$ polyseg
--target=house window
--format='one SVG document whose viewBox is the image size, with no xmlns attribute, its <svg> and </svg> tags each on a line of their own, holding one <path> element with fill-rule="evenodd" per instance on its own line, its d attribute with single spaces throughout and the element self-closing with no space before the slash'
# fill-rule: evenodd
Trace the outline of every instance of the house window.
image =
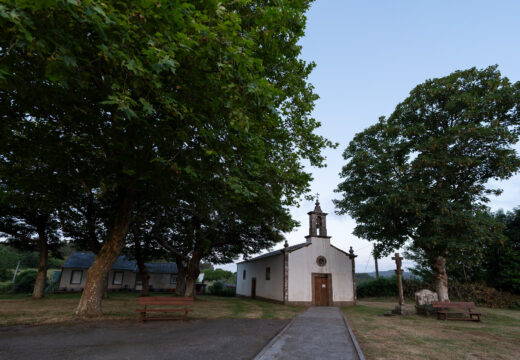
<svg viewBox="0 0 520 360">
<path fill-rule="evenodd" d="M 123 283 L 123 275 L 124 273 L 120 271 L 115 271 L 113 277 L 113 285 L 122 285 Z"/>
<path fill-rule="evenodd" d="M 177 280 L 177 276 L 173 274 L 171 274 L 170 277 L 170 284 L 176 285 Z"/>
<path fill-rule="evenodd" d="M 83 270 L 73 270 L 71 274 L 71 277 L 70 284 L 81 284 Z"/>
<path fill-rule="evenodd" d="M 270 267 L 266 267 L 266 280 L 270 280 Z"/>
<path fill-rule="evenodd" d="M 247 279 L 246 278 L 246 270 L 243 270 L 243 280 Z"/>
<path fill-rule="evenodd" d="M 136 286 L 142 286 L 142 278 L 141 273 L 137 273 L 136 278 Z"/>
</svg>

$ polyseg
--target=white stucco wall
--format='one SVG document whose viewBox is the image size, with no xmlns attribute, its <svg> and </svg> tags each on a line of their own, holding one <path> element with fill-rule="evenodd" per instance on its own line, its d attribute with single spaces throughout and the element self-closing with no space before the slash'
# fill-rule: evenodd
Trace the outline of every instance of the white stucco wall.
<svg viewBox="0 0 520 360">
<path fill-rule="evenodd" d="M 70 290 L 74 290 L 78 291 L 83 289 L 85 285 L 86 281 L 86 275 L 88 270 L 86 269 L 73 269 L 68 268 L 66 269 L 62 269 L 62 273 L 61 275 L 59 289 L 62 290 L 66 289 Z M 73 270 L 76 271 L 82 271 L 82 275 L 81 282 L 80 284 L 70 284 L 71 280 L 72 272 Z"/>
<path fill-rule="evenodd" d="M 171 284 L 170 281 L 171 275 L 169 274 L 157 273 L 150 273 L 149 283 L 152 287 L 154 289 L 166 290 L 175 289 L 176 285 L 177 284 Z"/>
<path fill-rule="evenodd" d="M 81 291 L 85 286 L 87 277 L 88 269 L 72 269 L 68 268 L 66 269 L 62 269 L 62 274 L 61 276 L 59 289 L 62 290 L 68 289 L 66 290 Z M 124 290 L 135 289 L 135 285 L 136 275 L 134 272 L 126 270 L 121 270 L 123 273 L 123 280 L 122 284 L 118 285 L 113 284 L 114 270 L 110 270 L 108 277 L 108 289 L 111 290 L 126 289 Z M 80 284 L 70 284 L 71 279 L 72 271 L 82 271 L 82 276 Z"/>
<path fill-rule="evenodd" d="M 288 300 L 300 302 L 312 302 L 312 273 L 330 273 L 332 276 L 332 301 L 336 302 L 345 301 L 349 302 L 354 301 L 354 297 L 352 279 L 352 268 L 351 261 L 348 255 L 335 248 L 330 245 L 330 239 L 312 237 L 310 245 L 299 249 L 289 253 L 288 266 L 289 266 L 288 287 Z M 325 266 L 321 267 L 317 265 L 316 260 L 319 255 L 326 257 L 327 262 Z"/>
<path fill-rule="evenodd" d="M 251 279 L 256 277 L 256 296 L 279 301 L 283 301 L 283 287 L 284 265 L 284 258 L 283 253 L 265 258 L 237 264 L 237 279 L 236 294 L 243 296 L 251 296 Z M 270 266 L 270 280 L 266 280 L 266 268 Z M 244 281 L 243 277 L 243 271 L 246 270 L 246 277 Z"/>
<path fill-rule="evenodd" d="M 108 289 L 111 290 L 115 290 L 124 289 L 126 290 L 135 288 L 136 277 L 136 273 L 132 271 L 124 270 L 110 270 L 108 277 Z M 122 284 L 113 284 L 114 274 L 116 272 L 123 272 L 123 279 Z"/>
</svg>

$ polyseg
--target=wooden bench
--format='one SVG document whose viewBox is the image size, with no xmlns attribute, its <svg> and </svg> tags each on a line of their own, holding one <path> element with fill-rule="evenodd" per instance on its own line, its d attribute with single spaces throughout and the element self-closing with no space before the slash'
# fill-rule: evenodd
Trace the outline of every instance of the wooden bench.
<svg viewBox="0 0 520 360">
<path fill-rule="evenodd" d="M 432 302 L 432 307 L 437 310 L 437 318 L 447 320 L 447 319 L 456 320 L 461 320 L 480 321 L 481 312 L 476 312 L 476 305 L 472 302 Z M 457 315 L 456 317 L 452 317 L 449 315 Z M 469 318 L 464 316 L 465 315 L 469 315 Z M 451 311 L 453 310 L 459 310 L 457 311 Z"/>
<path fill-rule="evenodd" d="M 145 307 L 142 309 L 135 310 L 140 313 L 140 321 L 143 322 L 147 320 L 154 320 L 183 319 L 184 321 L 188 321 L 187 313 L 193 310 L 188 307 L 193 305 L 194 301 L 193 297 L 140 297 L 138 300 L 140 305 Z M 150 312 L 164 313 L 177 312 L 184 312 L 184 316 L 170 317 L 147 317 L 146 314 Z M 149 306 L 157 306 L 158 308 L 149 309 Z"/>
</svg>

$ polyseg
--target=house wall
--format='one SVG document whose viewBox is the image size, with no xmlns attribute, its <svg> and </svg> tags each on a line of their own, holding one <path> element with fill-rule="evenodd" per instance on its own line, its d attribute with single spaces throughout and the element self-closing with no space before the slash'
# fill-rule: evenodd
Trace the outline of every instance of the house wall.
<svg viewBox="0 0 520 360">
<path fill-rule="evenodd" d="M 86 281 L 86 275 L 88 270 L 86 269 L 74 269 L 65 268 L 67 269 L 62 269 L 62 272 L 60 281 L 59 290 L 66 290 L 64 289 L 79 291 L 83 289 L 85 285 Z M 81 282 L 80 284 L 70 284 L 71 280 L 72 272 L 73 270 L 76 271 L 83 271 L 82 275 Z"/>
<path fill-rule="evenodd" d="M 67 268 L 62 270 L 62 274 L 61 276 L 59 289 L 64 290 L 81 291 L 85 287 L 88 269 L 73 269 Z M 114 270 L 110 270 L 108 277 L 108 290 L 117 290 L 124 289 L 131 290 L 135 289 L 135 285 L 136 275 L 134 272 L 121 270 L 123 273 L 123 281 L 121 285 L 117 285 L 113 284 Z M 71 281 L 72 271 L 82 271 L 82 276 L 80 284 L 71 284 L 70 281 Z"/>
<path fill-rule="evenodd" d="M 256 297 L 263 298 L 283 302 L 283 288 L 284 256 L 282 254 L 261 259 L 237 264 L 237 278 L 236 295 L 251 297 L 251 290 L 252 278 L 256 278 Z M 266 268 L 270 266 L 270 280 L 266 280 Z M 243 279 L 243 270 L 246 270 L 246 280 Z"/>
<path fill-rule="evenodd" d="M 154 273 L 150 273 L 149 284 L 153 289 L 164 290 L 174 289 L 176 288 L 176 284 L 171 284 L 170 281 L 170 274 Z"/>
<path fill-rule="evenodd" d="M 335 248 L 330 245 L 330 239 L 313 237 L 312 236 L 310 245 L 289 253 L 288 264 L 289 268 L 288 277 L 288 302 L 298 303 L 312 304 L 312 273 L 332 274 L 332 300 L 334 305 L 344 305 L 354 303 L 354 295 L 352 279 L 352 264 L 348 255 Z M 316 258 L 321 255 L 325 257 L 327 261 L 325 266 L 321 267 L 317 265 Z"/>
<path fill-rule="evenodd" d="M 136 273 L 132 271 L 124 270 L 110 270 L 108 278 L 108 289 L 111 290 L 120 290 L 122 289 L 131 290 L 135 289 Z M 119 285 L 113 284 L 114 274 L 116 272 L 123 272 L 123 279 L 122 284 Z"/>
</svg>

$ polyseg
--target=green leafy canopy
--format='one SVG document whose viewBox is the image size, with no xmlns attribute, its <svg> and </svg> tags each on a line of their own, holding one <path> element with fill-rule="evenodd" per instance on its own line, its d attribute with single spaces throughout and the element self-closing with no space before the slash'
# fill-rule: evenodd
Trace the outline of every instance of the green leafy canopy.
<svg viewBox="0 0 520 360">
<path fill-rule="evenodd" d="M 339 213 L 348 213 L 357 221 L 354 234 L 375 242 L 379 252 L 384 254 L 401 247 L 410 239 L 412 247 L 423 251 L 430 260 L 437 256 L 448 256 L 462 250 L 468 251 L 479 242 L 500 240 L 499 229 L 485 212 L 489 196 L 500 194 L 500 190 L 487 188 L 490 179 L 507 179 L 519 169 L 520 159 L 512 146 L 518 141 L 520 120 L 520 83 L 513 84 L 498 71 L 496 66 L 480 70 L 474 68 L 455 72 L 446 77 L 429 80 L 413 89 L 408 98 L 399 104 L 388 119 L 380 118 L 378 123 L 355 136 L 343 154 L 347 163 L 340 174 L 343 179 L 336 190 L 343 197 L 335 202 Z"/>
</svg>

